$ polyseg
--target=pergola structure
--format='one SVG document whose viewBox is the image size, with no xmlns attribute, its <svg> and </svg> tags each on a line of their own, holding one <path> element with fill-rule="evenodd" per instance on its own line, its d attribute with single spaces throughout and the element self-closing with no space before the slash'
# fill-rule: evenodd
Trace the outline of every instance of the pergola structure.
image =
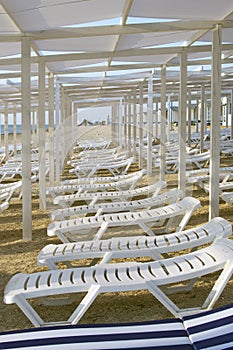
<svg viewBox="0 0 233 350">
<path fill-rule="evenodd" d="M 31 184 L 30 173 L 31 115 L 36 109 L 38 114 L 37 124 L 39 136 L 41 205 L 45 202 L 45 159 L 44 155 L 45 139 L 45 110 L 49 111 L 50 151 L 50 178 L 51 182 L 58 177 L 60 166 L 59 161 L 62 150 L 61 142 L 67 143 L 68 149 L 75 137 L 71 131 L 76 124 L 75 111 L 84 107 L 105 105 L 113 106 L 115 125 L 124 121 L 123 131 L 126 142 L 126 147 L 130 147 L 130 139 L 136 136 L 136 114 L 138 109 L 142 125 L 143 104 L 147 104 L 147 124 L 148 146 L 152 144 L 152 115 L 154 102 L 160 102 L 162 118 L 166 113 L 166 101 L 175 97 L 179 102 L 179 121 L 178 128 L 180 149 L 179 154 L 180 169 L 178 176 L 178 186 L 185 191 L 185 177 L 186 155 L 183 143 L 186 138 L 187 105 L 189 110 L 192 99 L 200 99 L 202 107 L 207 96 L 211 104 L 211 147 L 210 218 L 218 215 L 219 207 L 218 179 L 220 158 L 219 150 L 220 130 L 219 120 L 222 94 L 232 101 L 233 81 L 233 4 L 231 0 L 100 0 L 0 0 L 0 7 L 0 96 L 7 132 L 8 112 L 20 110 L 22 114 L 23 188 L 23 238 L 27 240 L 31 239 Z M 164 176 L 166 119 L 161 118 L 161 180 Z M 152 159 L 148 150 L 147 165 L 148 174 L 152 168 Z M 67 132 L 61 133 L 61 125 L 67 128 Z M 143 133 L 139 132 L 139 137 L 142 144 Z M 200 120 L 204 121 L 203 107 Z M 55 174 L 52 167 L 56 158 Z M 201 137 L 204 131 L 202 122 Z"/>
</svg>

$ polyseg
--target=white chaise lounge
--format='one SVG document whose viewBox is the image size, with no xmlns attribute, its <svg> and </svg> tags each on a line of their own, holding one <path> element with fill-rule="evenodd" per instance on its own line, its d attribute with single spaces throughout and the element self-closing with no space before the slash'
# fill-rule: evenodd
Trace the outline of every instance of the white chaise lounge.
<svg viewBox="0 0 233 350">
<path fill-rule="evenodd" d="M 72 241 L 76 241 L 78 236 L 91 235 L 94 240 L 100 239 L 107 230 L 108 228 L 115 227 L 122 227 L 139 226 L 146 234 L 154 236 L 154 233 L 152 227 L 159 227 L 164 226 L 163 231 L 164 233 L 172 230 L 180 231 L 184 228 L 194 211 L 201 206 L 199 199 L 191 197 L 186 197 L 177 202 L 164 207 L 157 208 L 133 212 L 122 212 L 110 214 L 105 214 L 97 216 L 91 216 L 85 217 L 62 221 L 53 221 L 48 227 L 47 232 L 48 236 L 56 236 L 64 243 Z"/>
<path fill-rule="evenodd" d="M 71 207 L 74 203 L 79 202 L 85 202 L 90 205 L 96 204 L 97 202 L 109 200 L 114 201 L 127 201 L 131 200 L 135 197 L 142 196 L 149 196 L 153 195 L 154 196 L 158 194 L 161 190 L 167 186 L 167 183 L 164 181 L 158 181 L 153 184 L 148 185 L 136 188 L 131 190 L 115 191 L 98 192 L 82 193 L 63 195 L 58 196 L 54 198 L 53 203 L 63 208 Z"/>
<path fill-rule="evenodd" d="M 89 267 L 72 268 L 60 270 L 52 270 L 28 274 L 18 273 L 11 278 L 6 286 L 4 294 L 4 302 L 7 304 L 17 304 L 20 309 L 25 313 L 34 326 L 42 326 L 46 324 L 54 325 L 54 320 L 46 322 L 43 319 L 31 304 L 32 299 L 47 297 L 54 297 L 64 295 L 69 295 L 75 293 L 86 293 L 67 320 L 59 320 L 60 323 L 67 324 L 77 324 L 100 293 L 125 292 L 130 291 L 147 290 L 169 311 L 176 316 L 184 316 L 213 308 L 232 275 L 233 269 L 233 241 L 225 238 L 216 241 L 210 246 L 200 249 L 194 252 L 167 259 L 143 263 L 131 262 L 97 265 Z M 216 279 L 213 285 L 204 302 L 194 307 L 189 307 L 181 308 L 169 298 L 168 294 L 174 292 L 180 291 L 186 288 L 186 283 L 192 279 L 196 279 L 213 273 L 218 272 L 218 277 L 212 277 Z M 174 285 L 178 285 L 177 289 Z"/>
<path fill-rule="evenodd" d="M 174 203 L 178 200 L 184 197 L 183 191 L 176 189 L 172 189 L 168 191 L 154 196 L 138 199 L 130 201 L 103 202 L 98 204 L 88 205 L 82 205 L 71 207 L 57 209 L 51 212 L 51 220 L 65 220 L 77 217 L 82 217 L 87 215 L 85 214 L 91 214 L 97 216 L 106 213 L 113 213 L 127 211 L 137 211 L 141 209 L 149 209 L 166 205 Z"/>
<path fill-rule="evenodd" d="M 217 239 L 229 237 L 232 233 L 232 227 L 231 223 L 223 218 L 217 217 L 207 223 L 191 229 L 174 233 L 159 235 L 154 237 L 142 236 L 134 236 L 118 237 L 104 240 L 90 241 L 79 241 L 74 243 L 54 244 L 49 244 L 42 249 L 38 255 L 38 265 L 45 265 L 51 269 L 56 269 L 59 262 L 70 262 L 74 261 L 77 265 L 77 260 L 88 259 L 99 260 L 100 265 L 106 263 L 113 259 L 122 258 L 142 257 L 149 256 L 153 259 L 157 260 L 162 258 L 165 254 L 186 249 L 193 249 L 212 242 Z"/>
</svg>

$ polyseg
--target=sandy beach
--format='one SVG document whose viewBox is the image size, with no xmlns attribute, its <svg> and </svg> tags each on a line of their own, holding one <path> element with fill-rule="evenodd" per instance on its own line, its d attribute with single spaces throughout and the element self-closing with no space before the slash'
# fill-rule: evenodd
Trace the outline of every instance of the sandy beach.
<svg viewBox="0 0 233 350">
<path fill-rule="evenodd" d="M 3 292 L 8 280 L 15 274 L 19 272 L 28 273 L 45 270 L 46 268 L 37 266 L 37 256 L 40 250 L 46 245 L 52 243 L 61 243 L 58 239 L 47 236 L 46 229 L 50 222 L 49 214 L 50 206 L 48 211 L 43 211 L 39 210 L 38 188 L 37 182 L 32 187 L 33 242 L 26 242 L 22 240 L 22 201 L 15 197 L 6 211 L 0 213 L 0 248 L 1 254 L 0 277 L 0 331 L 5 331 L 19 329 L 32 328 L 33 326 L 19 308 L 15 305 L 5 305 L 3 301 Z M 111 293 L 101 294 L 93 304 L 79 323 L 86 324 L 109 323 L 147 320 L 168 318 L 173 316 L 147 291 L 137 291 L 139 292 L 117 293 Z M 194 306 L 199 305 L 206 295 L 211 286 L 216 275 L 209 275 L 197 283 L 191 292 L 175 293 L 172 298 L 182 307 Z M 195 227 L 208 221 L 209 199 L 207 194 L 197 186 L 188 188 L 188 193 L 201 201 L 201 207 L 194 214 L 188 224 L 187 228 Z M 35 307 L 46 320 L 63 318 L 67 318 L 75 306 L 77 302 L 70 305 L 49 307 L 40 303 L 33 301 Z M 96 138 L 101 136 L 103 138 L 109 137 L 109 126 L 100 127 L 83 127 L 83 130 L 80 129 L 80 140 L 89 137 Z M 231 279 L 215 306 L 216 307 L 222 306 L 232 302 L 233 293 L 232 288 L 233 280 Z M 220 216 L 228 220 L 233 224 L 233 207 L 220 200 Z M 167 189 L 177 187 L 177 174 L 166 175 Z M 114 231 L 116 235 L 139 234 L 140 230 L 134 230 L 130 232 L 128 228 L 122 228 Z M 221 166 L 232 164 L 232 157 L 223 157 L 221 159 Z M 66 169 L 61 179 L 66 178 L 69 174 Z M 104 238 L 110 237 L 112 233 L 110 229 Z M 136 164 L 129 170 L 132 171 L 138 169 Z M 79 294 L 76 300 L 81 300 Z M 85 264 L 88 262 L 84 261 L 81 263 Z M 157 174 L 154 175 L 156 180 Z M 146 256 L 143 261 L 147 260 Z"/>
</svg>

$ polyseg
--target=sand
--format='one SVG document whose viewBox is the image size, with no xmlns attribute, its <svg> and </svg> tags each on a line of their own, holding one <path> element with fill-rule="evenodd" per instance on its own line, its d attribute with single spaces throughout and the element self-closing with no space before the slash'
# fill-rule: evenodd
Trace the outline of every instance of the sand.
<svg viewBox="0 0 233 350">
<path fill-rule="evenodd" d="M 37 267 L 37 257 L 38 253 L 46 244 L 55 243 L 61 243 L 57 238 L 49 238 L 46 233 L 46 229 L 50 222 L 49 212 L 52 208 L 48 202 L 49 211 L 43 211 L 39 210 L 38 192 L 38 184 L 34 184 L 32 190 L 33 237 L 32 242 L 26 242 L 22 240 L 22 202 L 17 197 L 12 201 L 9 208 L 5 211 L 0 213 L 0 248 L 1 254 L 0 277 L 0 331 L 4 331 L 29 328 L 34 327 L 19 308 L 15 305 L 6 305 L 3 301 L 3 292 L 8 280 L 15 274 L 19 272 L 28 273 L 45 270 L 47 268 Z M 107 293 L 99 296 L 81 320 L 81 324 L 109 323 L 135 321 L 158 319 L 173 317 L 148 291 L 138 291 L 140 292 L 116 293 Z M 180 307 L 194 306 L 199 305 L 204 299 L 208 290 L 212 284 L 217 275 L 210 275 L 199 281 L 191 292 L 177 293 L 173 295 L 173 299 L 177 302 Z M 204 191 L 197 187 L 189 188 L 189 194 L 200 199 L 202 206 L 194 213 L 186 228 L 190 228 L 208 221 L 208 196 Z M 68 318 L 76 303 L 70 305 L 49 307 L 33 300 L 33 305 L 38 309 L 45 320 L 64 319 Z M 233 279 L 231 279 L 214 307 L 222 306 L 232 302 L 233 293 L 232 288 Z M 220 216 L 221 216 L 233 223 L 233 207 L 220 200 Z M 177 175 L 170 175 L 165 178 L 169 189 L 177 186 Z M 232 164 L 232 157 L 222 157 L 221 161 L 221 165 Z M 117 234 L 124 235 L 129 234 L 128 227 L 117 231 Z M 106 127 L 106 134 L 107 136 L 110 128 Z M 94 131 L 100 134 L 100 128 Z M 63 177 L 67 177 L 68 173 L 64 173 Z M 112 232 L 108 231 L 107 237 Z"/>
</svg>

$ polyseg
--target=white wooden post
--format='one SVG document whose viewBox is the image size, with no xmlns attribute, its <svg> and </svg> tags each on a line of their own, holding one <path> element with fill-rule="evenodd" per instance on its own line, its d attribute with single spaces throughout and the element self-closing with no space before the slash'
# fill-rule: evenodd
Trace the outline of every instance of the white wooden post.
<svg viewBox="0 0 233 350">
<path fill-rule="evenodd" d="M 131 102 L 132 97 L 130 94 L 128 97 L 128 135 L 127 133 L 128 137 L 128 141 L 127 139 L 128 146 L 127 149 L 128 147 L 128 152 L 131 156 L 132 153 L 131 144 L 132 135 L 131 130 L 132 124 L 131 126 L 132 118 L 132 100 Z"/>
<path fill-rule="evenodd" d="M 233 139 L 233 88 L 231 91 L 231 139 Z"/>
<path fill-rule="evenodd" d="M 136 153 L 137 137 L 137 105 L 136 101 L 137 93 L 136 89 L 134 89 L 133 96 L 133 155 L 136 160 Z"/>
<path fill-rule="evenodd" d="M 56 81 L 55 103 L 56 108 L 55 113 L 55 128 L 56 126 L 55 133 L 55 148 L 56 156 L 55 154 L 56 162 L 56 173 L 55 178 L 57 183 L 59 183 L 60 179 L 60 146 L 61 148 L 60 141 L 61 143 L 60 136 L 61 133 L 60 128 L 60 85 L 58 81 Z"/>
<path fill-rule="evenodd" d="M 127 96 L 125 96 L 124 99 L 124 112 L 123 127 L 124 138 L 123 143 L 124 148 L 126 151 L 127 145 Z"/>
<path fill-rule="evenodd" d="M 45 156 L 45 63 L 44 59 L 40 58 L 39 61 L 39 88 L 38 121 L 38 129 L 39 151 L 39 206 L 41 210 L 46 210 L 46 187 L 45 180 L 46 182 L 45 169 L 46 171 L 45 164 L 46 161 Z"/>
<path fill-rule="evenodd" d="M 143 82 L 140 84 L 139 101 L 139 164 L 140 168 L 143 168 L 143 152 L 144 148 L 143 141 L 144 128 L 143 121 L 143 87 L 144 83 Z"/>
<path fill-rule="evenodd" d="M 153 108 L 153 74 L 151 74 L 148 80 L 148 95 L 147 114 L 147 175 L 151 176 L 152 174 L 152 144 L 153 124 L 152 114 Z"/>
<path fill-rule="evenodd" d="M 13 105 L 13 139 L 14 155 L 16 155 L 17 151 L 17 106 L 15 102 Z"/>
<path fill-rule="evenodd" d="M 114 104 L 112 104 L 112 117 L 111 134 L 111 138 L 114 146 L 116 146 L 117 140 L 117 133 L 116 129 L 117 121 L 117 116 L 116 105 Z"/>
<path fill-rule="evenodd" d="M 54 78 L 53 73 L 49 73 L 48 78 L 48 106 L 49 126 L 49 130 L 48 128 L 49 134 L 49 140 L 48 138 L 49 146 L 49 180 L 50 186 L 54 186 L 55 182 L 55 172 L 54 165 L 55 161 L 54 156 Z"/>
<path fill-rule="evenodd" d="M 165 181 L 165 153 L 166 133 L 166 67 L 164 64 L 161 69 L 161 123 L 160 142 L 160 179 L 161 181 Z"/>
<path fill-rule="evenodd" d="M 180 55 L 180 85 L 179 108 L 178 130 L 179 140 L 179 159 L 178 182 L 178 188 L 185 193 L 186 187 L 186 174 L 185 176 L 186 168 L 186 122 L 187 100 L 187 50 L 184 49 Z"/>
<path fill-rule="evenodd" d="M 190 148 L 191 146 L 191 121 L 192 105 L 192 101 L 191 90 L 189 87 L 188 92 L 188 144 Z"/>
<path fill-rule="evenodd" d="M 4 126 L 5 124 L 4 131 L 4 142 L 5 148 L 6 160 L 10 159 L 9 158 L 9 137 L 8 120 L 8 101 L 4 101 Z"/>
<path fill-rule="evenodd" d="M 31 194 L 32 196 L 31 181 L 31 125 L 30 121 L 31 103 L 31 95 L 30 82 L 31 74 L 30 70 L 31 52 L 31 42 L 30 37 L 24 36 L 22 38 L 21 44 L 22 60 L 21 58 L 22 90 L 22 174 L 23 172 L 22 181 L 22 200 L 23 240 L 28 241 L 32 240 L 32 201 Z"/>
<path fill-rule="evenodd" d="M 210 145 L 210 184 L 209 201 L 210 205 L 209 212 L 209 219 L 219 216 L 219 177 L 220 155 L 220 124 L 221 102 L 221 53 L 222 31 L 221 25 L 217 25 L 213 30 L 212 58 L 212 67 L 211 90 L 211 115 L 212 119 L 211 122 Z"/>
<path fill-rule="evenodd" d="M 200 130 L 200 152 L 201 154 L 204 150 L 204 136 L 205 118 L 205 95 L 204 84 L 202 84 L 201 87 L 201 98 L 200 115 L 200 123 L 201 121 Z"/>
<path fill-rule="evenodd" d="M 122 149 L 123 141 L 122 125 L 123 123 L 123 100 L 121 97 L 119 107 L 119 144 Z"/>
</svg>

